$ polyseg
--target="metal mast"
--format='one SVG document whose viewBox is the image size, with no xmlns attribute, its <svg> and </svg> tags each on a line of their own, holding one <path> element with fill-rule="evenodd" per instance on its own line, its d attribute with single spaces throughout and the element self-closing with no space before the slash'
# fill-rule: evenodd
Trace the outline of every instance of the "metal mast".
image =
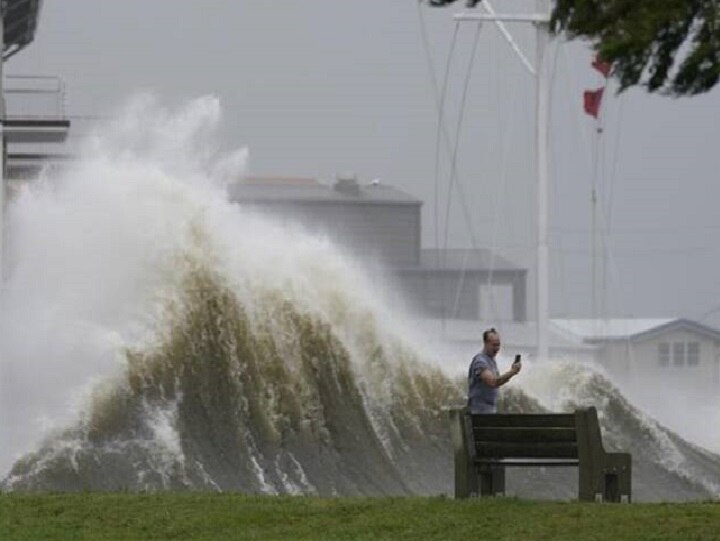
<svg viewBox="0 0 720 541">
<path fill-rule="evenodd" d="M 549 259 L 548 236 L 548 180 L 549 176 L 548 161 L 549 89 L 549 78 L 545 63 L 545 53 L 549 40 L 550 0 L 536 0 L 536 13 L 528 14 L 497 14 L 487 0 L 481 3 L 487 13 L 478 14 L 465 13 L 454 15 L 456 21 L 493 21 L 525 66 L 536 79 L 536 163 L 537 185 L 537 244 L 536 248 L 537 286 L 537 358 L 546 361 L 549 357 L 548 327 L 549 323 Z M 505 27 L 504 22 L 521 22 L 534 24 L 536 28 L 536 59 L 534 70 Z"/>
</svg>

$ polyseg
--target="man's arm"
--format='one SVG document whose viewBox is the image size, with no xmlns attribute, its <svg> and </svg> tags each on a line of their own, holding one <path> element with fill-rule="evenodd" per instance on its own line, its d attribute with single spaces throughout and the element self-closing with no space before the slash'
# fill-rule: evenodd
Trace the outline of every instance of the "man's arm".
<svg viewBox="0 0 720 541">
<path fill-rule="evenodd" d="M 480 377 L 483 382 L 490 387 L 494 388 L 498 388 L 506 383 L 520 371 L 520 363 L 513 363 L 511 369 L 502 375 L 496 377 L 490 369 L 485 369 L 480 373 Z"/>
</svg>

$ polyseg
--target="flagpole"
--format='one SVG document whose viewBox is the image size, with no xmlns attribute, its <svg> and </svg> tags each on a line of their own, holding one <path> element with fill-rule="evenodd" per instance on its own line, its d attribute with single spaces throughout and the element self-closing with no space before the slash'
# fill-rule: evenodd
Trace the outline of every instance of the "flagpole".
<svg viewBox="0 0 720 541">
<path fill-rule="evenodd" d="M 604 76 L 605 82 L 603 86 L 591 91 L 585 91 L 585 111 L 595 118 L 595 139 L 592 152 L 592 175 L 591 198 L 592 220 L 591 238 L 592 246 L 591 274 L 592 278 L 591 307 L 591 317 L 597 323 L 599 319 L 604 318 L 606 310 L 605 303 L 605 282 L 606 278 L 605 257 L 604 246 L 600 246 L 600 232 L 598 224 L 598 214 L 602 209 L 598 208 L 599 201 L 598 190 L 599 178 L 601 137 L 603 132 L 601 106 L 605 88 L 611 65 L 603 61 L 597 55 L 591 65 Z M 588 95 L 592 97 L 588 108 Z M 602 283 L 602 291 L 599 290 Z"/>
</svg>

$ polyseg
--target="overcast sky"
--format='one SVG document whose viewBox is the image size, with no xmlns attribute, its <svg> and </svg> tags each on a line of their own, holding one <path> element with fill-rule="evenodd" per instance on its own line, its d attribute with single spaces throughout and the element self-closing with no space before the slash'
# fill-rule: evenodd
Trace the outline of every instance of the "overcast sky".
<svg viewBox="0 0 720 541">
<path fill-rule="evenodd" d="M 127 0 L 120 2 L 89 0 L 44 0 L 35 42 L 8 62 L 5 73 L 60 75 L 67 85 L 67 113 L 72 116 L 106 116 L 138 91 L 153 91 L 170 108 L 206 93 L 219 96 L 224 111 L 221 141 L 228 148 L 248 146 L 252 175 L 310 176 L 329 181 L 339 171 L 355 171 L 363 182 L 378 178 L 424 200 L 423 237 L 427 247 L 436 242 L 434 219 L 436 207 L 440 217 L 440 245 L 444 244 L 443 224 L 450 178 L 447 154 L 442 160 L 436 189 L 435 158 L 438 113 L 423 42 L 416 0 L 311 1 L 283 0 Z M 608 279 L 595 310 L 616 316 L 697 318 L 720 305 L 719 186 L 720 90 L 693 99 L 654 98 L 637 89 L 618 97 L 608 91 L 604 105 L 604 131 L 598 142 L 592 119 L 582 113 L 581 91 L 603 83 L 589 65 L 591 54 L 582 44 L 563 44 L 547 57 L 554 61 L 552 120 L 551 252 L 552 264 L 551 307 L 555 316 L 591 316 L 591 190 L 594 154 L 598 159 L 597 183 L 607 226 Z M 533 80 L 491 25 L 481 31 L 468 88 L 457 155 L 457 189 L 450 206 L 449 245 L 455 247 L 492 247 L 521 264 L 532 264 L 535 224 L 533 145 Z M 448 133 L 454 138 L 476 27 L 461 25 L 450 71 L 446 120 Z M 433 61 L 440 80 L 455 27 L 452 16 L 457 9 L 423 9 Z M 534 60 L 532 30 L 511 27 L 522 49 Z M 496 9 L 521 9 L 523 1 L 496 1 Z M 720 324 L 720 312 L 705 321 Z"/>
</svg>

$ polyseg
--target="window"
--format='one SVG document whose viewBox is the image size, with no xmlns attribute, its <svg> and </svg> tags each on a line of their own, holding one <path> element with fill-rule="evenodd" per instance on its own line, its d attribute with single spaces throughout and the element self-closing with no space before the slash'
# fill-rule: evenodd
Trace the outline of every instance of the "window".
<svg viewBox="0 0 720 541">
<path fill-rule="evenodd" d="M 683 366 L 685 363 L 685 342 L 673 342 L 673 366 Z"/>
<path fill-rule="evenodd" d="M 669 366 L 670 362 L 670 346 L 668 342 L 663 342 L 658 344 L 658 363 L 660 367 L 665 368 Z"/>
<path fill-rule="evenodd" d="M 698 366 L 700 359 L 700 346 L 699 342 L 687 342 L 687 366 Z"/>
<path fill-rule="evenodd" d="M 686 342 L 682 341 L 676 342 L 662 342 L 658 343 L 658 366 L 661 368 L 667 368 L 671 366 L 680 367 L 694 367 L 700 365 L 700 342 L 694 341 Z"/>
</svg>

